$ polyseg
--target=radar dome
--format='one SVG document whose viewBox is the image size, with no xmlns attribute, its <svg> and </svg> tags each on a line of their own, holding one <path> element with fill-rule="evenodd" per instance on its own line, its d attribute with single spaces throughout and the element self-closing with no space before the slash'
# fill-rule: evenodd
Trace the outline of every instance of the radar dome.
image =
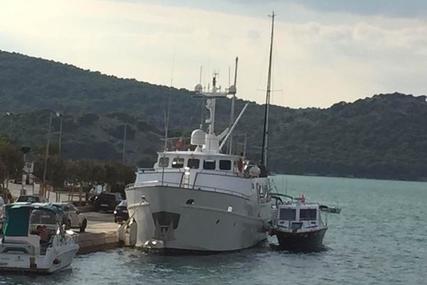
<svg viewBox="0 0 427 285">
<path fill-rule="evenodd" d="M 195 92 L 200 93 L 203 91 L 203 86 L 201 84 L 197 84 L 195 87 Z"/>
<path fill-rule="evenodd" d="M 236 94 L 236 86 L 235 85 L 231 85 L 228 90 L 228 93 L 231 94 Z"/>
<path fill-rule="evenodd" d="M 199 129 L 197 129 L 193 131 L 191 135 L 191 145 L 201 146 L 205 144 L 205 138 L 206 134 L 203 130 Z"/>
</svg>

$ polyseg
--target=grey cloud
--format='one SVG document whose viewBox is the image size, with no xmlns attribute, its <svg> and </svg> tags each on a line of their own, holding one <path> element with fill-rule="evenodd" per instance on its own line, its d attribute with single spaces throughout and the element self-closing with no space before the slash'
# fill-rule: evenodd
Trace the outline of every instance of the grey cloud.
<svg viewBox="0 0 427 285">
<path fill-rule="evenodd" d="M 421 0 L 362 0 L 354 1 L 332 0 L 323 1 L 315 0 L 304 0 L 300 1 L 294 0 L 284 0 L 288 2 L 301 3 L 305 6 L 316 10 L 327 11 L 334 11 L 365 15 L 383 15 L 388 16 L 411 17 L 427 17 L 427 1 Z"/>
<path fill-rule="evenodd" d="M 126 0 L 133 2 L 149 2 L 157 4 L 166 5 L 182 6 L 198 8 L 210 10 L 220 10 L 226 12 L 238 13 L 255 15 L 260 13 L 260 9 L 267 11 L 271 9 L 281 10 L 288 4 L 300 5 L 312 10 L 326 12 L 340 12 L 363 15 L 380 15 L 396 17 L 412 17 L 423 18 L 427 17 L 427 1 L 423 0 L 219 0 L 215 1 L 207 0 Z"/>
</svg>

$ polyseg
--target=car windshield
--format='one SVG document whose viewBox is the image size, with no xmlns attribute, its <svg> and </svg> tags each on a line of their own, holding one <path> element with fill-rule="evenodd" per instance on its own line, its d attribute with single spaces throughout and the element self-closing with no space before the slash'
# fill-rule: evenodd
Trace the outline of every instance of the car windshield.
<svg viewBox="0 0 427 285">
<path fill-rule="evenodd" d="M 56 224 L 56 215 L 53 213 L 49 211 L 39 210 L 33 210 L 31 213 L 30 219 L 30 223 L 33 224 Z"/>
<path fill-rule="evenodd" d="M 17 201 L 18 202 L 30 202 L 32 203 L 39 202 L 39 198 L 35 196 L 20 196 Z"/>
<path fill-rule="evenodd" d="M 99 198 L 107 200 L 121 201 L 123 200 L 121 194 L 119 193 L 102 193 L 99 197 Z"/>
</svg>

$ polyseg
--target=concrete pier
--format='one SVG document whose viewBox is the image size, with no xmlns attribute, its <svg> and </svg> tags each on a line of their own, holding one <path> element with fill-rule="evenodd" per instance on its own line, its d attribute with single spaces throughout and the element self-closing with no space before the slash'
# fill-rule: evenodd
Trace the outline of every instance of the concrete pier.
<svg viewBox="0 0 427 285">
<path fill-rule="evenodd" d="M 118 247 L 119 243 L 117 230 L 119 226 L 118 224 L 114 223 L 114 218 L 112 214 L 106 213 L 91 212 L 82 213 L 86 216 L 88 221 L 88 225 L 85 233 L 79 233 L 77 240 L 80 247 L 78 254 L 83 254 L 96 251 L 114 248 Z"/>
</svg>

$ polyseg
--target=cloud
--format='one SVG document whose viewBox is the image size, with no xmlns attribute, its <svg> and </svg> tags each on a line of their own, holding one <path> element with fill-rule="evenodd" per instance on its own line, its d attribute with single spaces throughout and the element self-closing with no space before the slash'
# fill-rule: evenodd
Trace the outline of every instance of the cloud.
<svg viewBox="0 0 427 285">
<path fill-rule="evenodd" d="M 207 10 L 213 10 L 237 14 L 249 14 L 260 17 L 260 11 L 268 12 L 272 10 L 282 11 L 286 11 L 285 7 L 294 6 L 302 6 L 310 10 L 325 13 L 337 13 L 352 14 L 366 16 L 374 16 L 399 17 L 414 18 L 412 17 L 427 18 L 427 2 L 424 0 L 361 0 L 354 1 L 336 0 L 219 0 L 215 1 L 207 0 L 104 0 L 107 1 L 125 1 L 135 3 L 148 3 L 167 6 L 173 6 L 202 9 Z"/>
<path fill-rule="evenodd" d="M 340 12 L 364 15 L 377 15 L 403 17 L 420 17 L 425 18 L 427 15 L 427 2 L 423 0 L 363 0 L 353 1 L 331 0 L 326 1 L 310 0 L 286 0 L 284 1 L 302 4 L 307 8 L 326 12 Z"/>
<path fill-rule="evenodd" d="M 283 90 L 273 94 L 273 103 L 295 107 L 321 106 L 326 107 L 338 101 L 351 101 L 377 93 L 400 91 L 411 93 L 425 93 L 424 75 L 427 71 L 427 25 L 425 20 L 418 18 L 392 17 L 377 15 L 351 15 L 334 10 L 325 13 L 319 8 L 300 5 L 291 0 L 276 2 L 269 0 L 261 10 L 259 1 L 252 1 L 247 4 L 251 12 L 244 10 L 234 13 L 241 4 L 238 0 L 227 6 L 228 1 L 212 1 L 213 5 L 222 9 L 197 8 L 204 3 L 193 6 L 194 1 L 187 1 L 179 5 L 159 5 L 148 1 L 78 0 L 71 2 L 64 0 L 5 0 L 0 11 L 0 48 L 60 61 L 118 76 L 134 78 L 152 83 L 169 85 L 172 77 L 175 87 L 192 89 L 199 77 L 199 66 L 203 65 L 203 82 L 208 84 L 213 71 L 220 72 L 220 83 L 225 87 L 228 83 L 228 68 L 233 66 L 234 56 L 239 56 L 238 97 L 264 103 L 264 93 L 258 89 L 265 89 L 270 28 L 269 6 L 280 5 L 275 33 L 273 72 L 274 88 Z M 252 10 L 256 5 L 259 11 Z"/>
</svg>

